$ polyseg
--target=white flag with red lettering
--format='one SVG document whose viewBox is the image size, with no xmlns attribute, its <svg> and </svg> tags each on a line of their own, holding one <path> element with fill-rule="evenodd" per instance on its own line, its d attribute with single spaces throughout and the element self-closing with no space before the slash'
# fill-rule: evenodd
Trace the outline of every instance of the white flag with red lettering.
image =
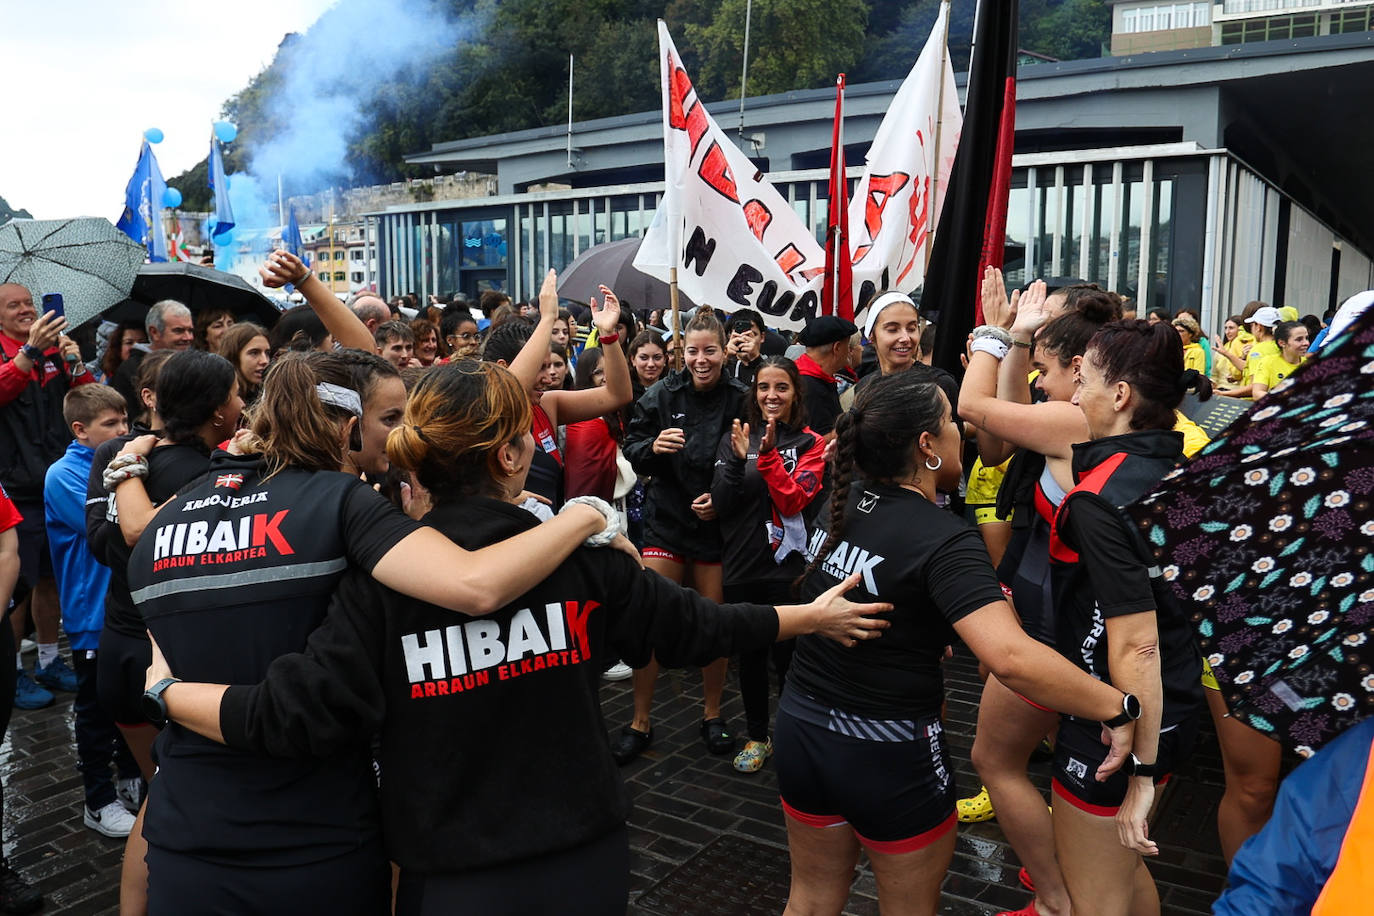
<svg viewBox="0 0 1374 916">
<path fill-rule="evenodd" d="M 797 329 L 816 313 L 824 270 L 824 252 L 815 237 L 775 188 L 713 120 L 696 93 L 663 21 L 658 21 L 664 120 L 665 194 L 633 263 L 637 269 L 668 283 L 670 268 L 676 267 L 680 291 L 694 301 L 730 312 L 747 307 L 757 310 L 772 328 Z"/>
<path fill-rule="evenodd" d="M 963 123 L 952 69 L 945 51 L 948 5 L 943 3 L 925 47 L 891 103 L 867 154 L 865 170 L 854 190 L 849 203 L 850 242 L 853 264 L 853 288 L 858 299 L 869 293 L 892 289 L 909 292 L 921 286 L 924 280 L 927 237 L 937 224 Z"/>
</svg>

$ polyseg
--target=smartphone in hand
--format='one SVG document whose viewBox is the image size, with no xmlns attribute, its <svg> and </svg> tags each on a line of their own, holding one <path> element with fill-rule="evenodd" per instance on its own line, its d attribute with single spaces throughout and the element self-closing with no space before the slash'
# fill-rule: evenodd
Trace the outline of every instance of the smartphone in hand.
<svg viewBox="0 0 1374 916">
<path fill-rule="evenodd" d="M 45 314 L 49 312 L 53 312 L 56 318 L 65 318 L 64 297 L 59 293 L 49 293 L 42 296 L 42 309 L 40 314 Z"/>
</svg>

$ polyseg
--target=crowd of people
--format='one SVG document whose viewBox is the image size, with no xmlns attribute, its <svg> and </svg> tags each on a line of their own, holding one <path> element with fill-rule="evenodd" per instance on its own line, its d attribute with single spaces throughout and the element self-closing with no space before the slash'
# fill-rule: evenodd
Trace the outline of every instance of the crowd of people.
<svg viewBox="0 0 1374 916">
<path fill-rule="evenodd" d="M 1009 290 L 990 268 L 961 378 L 928 364 L 935 330 L 906 293 L 883 291 L 864 304 L 861 327 L 836 315 L 814 318 L 789 340 L 749 309 L 637 316 L 606 286 L 576 315 L 561 307 L 553 271 L 527 303 L 497 292 L 430 305 L 363 292 L 342 303 L 293 255 L 275 251 L 261 270 L 266 286 L 294 284 L 306 300 L 266 328 L 222 310 L 158 301 L 143 322 L 108 323 L 87 353 L 23 286 L 0 284 L 0 586 L 16 668 L 0 714 L 52 704 L 55 690 L 71 692 L 86 827 L 126 839 L 120 906 L 125 913 L 512 913 L 623 913 L 628 893 L 628 794 L 617 770 L 652 747 L 659 666 L 701 668 L 700 741 L 744 775 L 775 767 L 793 871 L 787 913 L 840 913 L 861 851 L 872 867 L 883 913 L 936 913 L 959 823 L 998 818 L 1033 898 L 1011 916 L 1159 913 L 1148 824 L 1163 785 L 1191 753 L 1205 709 L 1215 722 L 1228 782 L 1217 820 L 1226 861 L 1269 820 L 1279 780 L 1279 745 L 1230 718 L 1182 610 L 1122 510 L 1208 440 L 1180 409 L 1186 394 L 1260 399 L 1302 364 L 1324 323 L 1254 302 L 1212 338 L 1189 309 L 1136 316 L 1132 303 L 1091 283 Z M 972 755 L 982 790 L 959 799 L 944 733 L 943 660 L 967 648 L 985 679 Z M 34 912 L 42 900 L 19 873 L 0 861 L 0 911 Z M 631 721 L 602 722 L 600 681 L 633 677 Z M 746 721 L 739 735 L 721 712 L 733 657 Z M 1026 775 L 1038 750 L 1053 757 L 1052 808 Z M 37 656 L 30 676 L 20 645 L 32 631 Z"/>
</svg>

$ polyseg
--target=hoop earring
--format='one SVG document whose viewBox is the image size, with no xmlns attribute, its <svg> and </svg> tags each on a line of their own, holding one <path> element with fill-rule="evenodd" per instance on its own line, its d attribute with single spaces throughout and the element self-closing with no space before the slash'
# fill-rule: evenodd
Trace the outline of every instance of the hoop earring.
<svg viewBox="0 0 1374 916">
<path fill-rule="evenodd" d="M 928 457 L 924 463 L 925 468 L 933 472 L 940 470 L 943 464 L 943 460 L 941 456 L 935 454 L 935 462 L 933 465 Z"/>
</svg>

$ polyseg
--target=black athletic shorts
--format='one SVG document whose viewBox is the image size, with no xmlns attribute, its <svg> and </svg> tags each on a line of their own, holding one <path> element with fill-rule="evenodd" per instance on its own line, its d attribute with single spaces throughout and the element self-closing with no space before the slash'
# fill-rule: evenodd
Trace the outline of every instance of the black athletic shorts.
<svg viewBox="0 0 1374 916">
<path fill-rule="evenodd" d="M 48 543 L 45 522 L 44 507 L 42 503 L 14 503 L 15 507 L 21 514 L 23 519 L 16 528 L 21 567 L 20 574 L 30 590 L 34 588 L 40 579 L 53 579 L 54 575 Z"/>
<path fill-rule="evenodd" d="M 916 851 L 938 840 L 955 827 L 955 786 L 941 723 L 936 715 L 918 719 L 869 719 L 829 707 L 792 689 L 789 683 L 780 699 L 774 735 L 774 762 L 783 810 L 792 818 L 808 826 L 824 828 L 848 825 L 865 848 L 888 855 Z"/>
<path fill-rule="evenodd" d="M 1088 813 L 1105 817 L 1114 817 L 1125 797 L 1129 776 L 1120 769 L 1104 782 L 1095 781 L 1096 770 L 1106 758 L 1108 747 L 1101 740 L 1102 729 L 1100 723 L 1064 717 L 1061 721 L 1056 740 L 1052 789 L 1056 796 Z M 1155 777 L 1156 786 L 1166 784 L 1170 774 L 1190 756 L 1196 738 L 1198 725 L 1196 714 L 1161 732 L 1158 744 L 1159 775 Z"/>
<path fill-rule="evenodd" d="M 140 701 L 145 689 L 146 670 L 151 662 L 151 643 L 146 639 L 140 639 L 126 635 L 106 627 L 101 631 L 97 659 L 97 694 L 100 705 L 118 725 L 128 727 L 151 725 L 141 711 Z"/>
</svg>

